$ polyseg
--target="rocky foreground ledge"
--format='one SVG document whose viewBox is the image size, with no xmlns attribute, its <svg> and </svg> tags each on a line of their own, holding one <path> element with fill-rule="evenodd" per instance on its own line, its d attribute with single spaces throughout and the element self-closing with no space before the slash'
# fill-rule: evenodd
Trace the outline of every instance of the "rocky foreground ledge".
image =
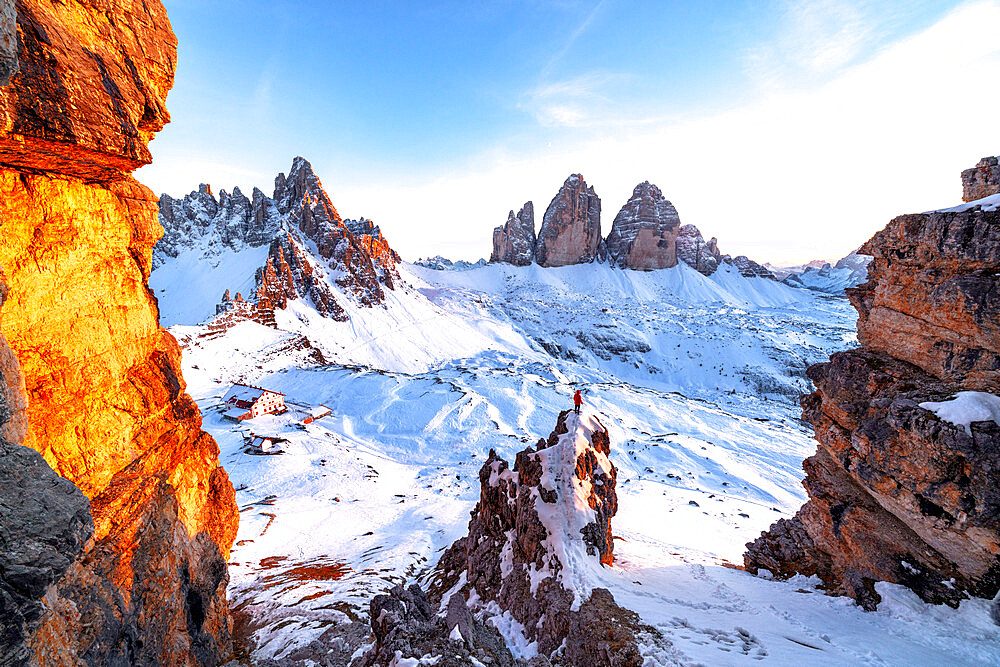
<svg viewBox="0 0 1000 667">
<path fill-rule="evenodd" d="M 873 257 L 867 283 L 847 292 L 859 314 L 858 331 L 861 348 L 835 354 L 828 363 L 813 366 L 807 371 L 818 390 L 802 399 L 803 417 L 814 426 L 819 448 L 804 464 L 809 500 L 792 519 L 779 521 L 747 548 L 744 565 L 753 573 L 767 570 L 777 576 L 818 575 L 831 593 L 851 596 L 867 609 L 874 609 L 881 599 L 874 585 L 881 581 L 906 585 L 926 601 L 954 605 L 969 595 L 992 599 L 1000 588 L 1000 426 L 984 414 L 971 414 L 964 420 L 937 410 L 931 403 L 950 403 L 959 391 L 977 391 L 985 402 L 1000 394 L 1000 211 L 987 199 L 943 211 L 897 217 L 859 250 Z"/>
<path fill-rule="evenodd" d="M 375 643 L 354 666 L 383 665 L 407 657 L 442 656 L 437 666 L 468 665 L 471 658 L 492 665 L 593 665 L 640 666 L 643 662 L 636 638 L 646 633 L 657 635 L 656 629 L 640 625 L 638 615 L 617 605 L 609 590 L 588 587 L 588 572 L 613 563 L 612 517 L 617 513 L 616 469 L 609 459 L 610 442 L 607 430 L 594 415 L 579 416 L 567 411 L 560 414 L 553 433 L 517 454 L 513 467 L 492 451 L 480 472 L 481 498 L 471 514 L 468 536 L 457 541 L 444 553 L 432 575 L 427 595 L 417 586 L 397 588 L 372 600 L 370 614 Z M 528 660 L 515 659 L 497 625 L 519 634 L 524 644 L 535 643 L 538 653 Z"/>
<path fill-rule="evenodd" d="M 231 653 L 226 561 L 239 523 L 233 488 L 219 462 L 216 442 L 202 430 L 199 410 L 185 390 L 177 341 L 159 326 L 157 302 L 148 286 L 153 245 L 160 236 L 155 195 L 131 177 L 132 170 L 151 161 L 147 143 L 169 119 L 164 103 L 176 66 L 176 40 L 160 0 L 116 0 L 109 2 L 0 2 L 0 256 L 2 307 L 0 362 L 3 424 L 0 448 L 0 665 L 214 665 Z"/>
</svg>

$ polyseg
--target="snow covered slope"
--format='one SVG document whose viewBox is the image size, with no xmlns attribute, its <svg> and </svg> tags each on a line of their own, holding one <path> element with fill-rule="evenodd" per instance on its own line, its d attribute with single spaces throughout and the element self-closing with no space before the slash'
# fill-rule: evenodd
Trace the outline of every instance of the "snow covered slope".
<svg viewBox="0 0 1000 667">
<path fill-rule="evenodd" d="M 791 516 L 803 501 L 801 461 L 816 449 L 811 431 L 802 425 L 794 396 L 810 388 L 803 369 L 854 343 L 854 312 L 843 299 L 721 269 L 708 278 L 685 265 L 653 272 L 624 271 L 599 264 L 551 268 L 490 265 L 449 272 L 400 263 L 394 287 L 375 308 L 346 302 L 347 321 L 322 318 L 308 299 L 294 299 L 274 313 L 274 327 L 248 320 L 220 330 L 203 323 L 172 327 L 184 349 L 184 374 L 236 488 L 242 521 L 231 561 L 230 597 L 237 611 L 237 637 L 255 659 L 273 658 L 283 664 L 345 664 L 367 639 L 363 623 L 372 594 L 424 577 L 444 549 L 464 533 L 469 511 L 478 499 L 478 471 L 491 448 L 507 459 L 548 432 L 576 387 L 585 390 L 585 414 L 597 415 L 611 435 L 611 458 L 619 472 L 615 567 L 588 571 L 587 587 L 604 586 L 667 640 L 643 648 L 647 664 L 995 664 L 1000 631 L 988 619 L 986 600 L 968 600 L 957 610 L 926 606 L 904 589 L 879 585 L 884 601 L 878 612 L 866 613 L 847 600 L 825 597 L 812 580 L 773 582 L 735 570 L 745 545 L 778 518 Z M 281 391 L 292 401 L 331 406 L 333 414 L 306 426 L 283 414 L 236 424 L 223 418 L 219 398 L 238 380 Z M 278 456 L 247 452 L 249 432 L 285 440 Z M 512 621 L 499 628 L 518 655 L 529 658 L 533 649 Z M 185 286 L 180 269 L 157 285 L 165 308 Z M 241 259 L 235 254 L 211 269 L 237 277 Z M 195 313 L 196 291 L 175 302 Z"/>
<path fill-rule="evenodd" d="M 800 267 L 787 267 L 775 271 L 782 275 L 782 281 L 791 286 L 832 294 L 843 294 L 845 289 L 859 285 L 867 280 L 867 267 L 871 260 L 870 256 L 860 255 L 856 250 L 833 264 L 829 263 L 813 262 Z"/>
</svg>

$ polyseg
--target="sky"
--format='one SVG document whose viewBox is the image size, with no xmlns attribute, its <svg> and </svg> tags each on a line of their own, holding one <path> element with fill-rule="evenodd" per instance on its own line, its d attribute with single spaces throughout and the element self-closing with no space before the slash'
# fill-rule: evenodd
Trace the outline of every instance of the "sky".
<svg viewBox="0 0 1000 667">
<path fill-rule="evenodd" d="M 492 229 L 531 199 L 537 222 L 567 175 L 580 172 L 601 198 L 604 235 L 637 183 L 650 179 L 676 207 L 682 220 L 717 238 L 722 252 L 783 264 L 842 257 L 898 215 L 954 205 L 961 199 L 960 171 L 1000 151 L 1000 0 L 879 2 L 874 0 L 658 1 L 595 0 L 412 2 L 164 0 L 179 43 L 176 79 L 166 104 L 173 119 L 150 145 L 154 161 L 135 175 L 159 194 L 182 195 L 207 182 L 215 189 L 273 190 L 274 176 L 289 169 L 293 156 L 307 157 L 343 217 L 371 217 L 405 260 L 434 255 L 471 260 L 490 256 Z"/>
</svg>

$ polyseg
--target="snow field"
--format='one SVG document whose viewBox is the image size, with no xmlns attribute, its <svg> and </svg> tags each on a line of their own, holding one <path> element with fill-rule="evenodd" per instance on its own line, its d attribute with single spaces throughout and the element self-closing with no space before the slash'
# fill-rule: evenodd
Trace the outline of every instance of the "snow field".
<svg viewBox="0 0 1000 667">
<path fill-rule="evenodd" d="M 584 389 L 585 414 L 597 416 L 611 434 L 611 460 L 618 468 L 619 512 L 614 519 L 615 567 L 604 568 L 591 555 L 574 562 L 574 587 L 582 593 L 602 585 L 669 641 L 644 643 L 645 664 L 997 665 L 1000 630 L 990 622 L 984 600 L 968 600 L 957 610 L 925 605 L 903 588 L 879 584 L 885 601 L 879 611 L 867 614 L 849 600 L 824 596 L 814 580 L 769 581 L 729 567 L 742 561 L 743 546 L 780 517 L 791 516 L 804 501 L 801 463 L 816 447 L 791 394 L 809 388 L 801 369 L 853 343 L 853 313 L 843 301 L 769 282 L 721 273 L 715 281 L 683 268 L 641 274 L 600 267 L 526 268 L 495 266 L 447 273 L 403 266 L 401 271 L 412 286 L 397 293 L 386 308 L 353 310 L 351 323 L 318 323 L 302 301 L 280 315 L 284 332 L 244 322 L 217 338 L 203 338 L 199 327 L 174 327 L 184 346 L 184 375 L 222 452 L 222 460 L 236 487 L 242 522 L 232 556 L 230 594 L 236 608 L 253 613 L 257 655 L 281 661 L 351 618 L 364 619 L 371 595 L 424 574 L 449 544 L 466 533 L 468 512 L 479 498 L 478 472 L 491 447 L 511 463 L 516 452 L 550 433 L 576 387 Z M 238 425 L 220 419 L 217 399 L 237 380 L 287 393 L 289 399 L 333 407 L 333 415 L 301 429 L 281 416 Z M 288 438 L 281 456 L 253 456 L 243 452 L 243 429 Z M 509 618 L 491 620 L 525 656 L 531 650 Z M 308 354 L 311 345 L 335 364 L 317 367 Z"/>
</svg>

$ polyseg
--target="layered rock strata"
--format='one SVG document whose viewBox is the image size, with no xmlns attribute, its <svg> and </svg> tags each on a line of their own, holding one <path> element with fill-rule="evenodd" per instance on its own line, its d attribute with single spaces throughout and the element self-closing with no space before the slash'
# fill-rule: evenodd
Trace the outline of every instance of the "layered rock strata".
<svg viewBox="0 0 1000 667">
<path fill-rule="evenodd" d="M 818 575 L 832 593 L 849 595 L 870 610 L 881 601 L 874 583 L 884 581 L 907 585 L 926 601 L 955 604 L 967 595 L 993 597 L 1000 587 L 1000 495 L 995 484 L 995 471 L 1000 468 L 1000 426 L 991 421 L 973 422 L 968 427 L 943 420 L 920 404 L 944 401 L 966 389 L 1000 394 L 1000 212 L 979 207 L 897 217 L 859 250 L 873 257 L 866 283 L 847 292 L 858 313 L 859 349 L 834 354 L 829 363 L 813 366 L 807 371 L 818 390 L 802 399 L 804 418 L 814 426 L 819 446 L 815 455 L 804 462 L 809 500 L 791 520 L 781 520 L 748 547 L 744 563 L 752 573 L 764 568 L 783 578 L 797 573 Z"/>
<path fill-rule="evenodd" d="M 593 187 L 587 185 L 581 174 L 575 174 L 568 177 L 546 209 L 537 237 L 534 252 L 535 261 L 541 266 L 554 267 L 592 262 L 606 258 L 606 252 L 601 234 L 600 218 L 601 202 Z"/>
<path fill-rule="evenodd" d="M 613 563 L 613 544 L 610 521 L 617 511 L 616 470 L 608 458 L 610 443 L 607 431 L 595 417 L 562 412 L 551 436 L 517 454 L 513 469 L 492 450 L 480 472 L 481 498 L 472 513 L 468 535 L 451 546 L 441 557 L 431 591 L 461 593 L 510 613 L 524 627 L 529 641 L 538 641 L 539 653 L 571 665 L 582 664 L 642 665 L 636 643 L 637 619 L 616 605 L 607 590 L 583 590 L 573 583 L 589 579 L 584 569 Z M 618 615 L 623 621 L 608 631 L 602 622 L 600 631 L 586 620 Z"/>
<path fill-rule="evenodd" d="M 963 201 L 967 202 L 974 201 L 989 196 L 1000 193 L 1000 157 L 983 157 L 976 166 L 962 172 L 961 176 L 963 188 Z"/>
<path fill-rule="evenodd" d="M 536 242 L 533 203 L 529 200 L 515 215 L 513 210 L 509 211 L 508 220 L 504 225 L 495 228 L 493 232 L 493 250 L 489 261 L 510 263 L 516 266 L 527 266 L 533 262 Z"/>
<path fill-rule="evenodd" d="M 667 268 L 677 265 L 677 241 L 680 224 L 678 213 L 672 203 L 665 198 L 657 186 L 646 181 L 635 186 L 632 196 L 620 210 L 615 218 L 606 242 L 609 260 L 621 268 L 648 270 Z"/>
<path fill-rule="evenodd" d="M 163 101 L 172 84 L 177 44 L 159 1 L 123 0 L 101 7 L 78 3 L 17 3 L 19 70 L 0 92 L 0 262 L 8 288 L 0 329 L 19 363 L 19 372 L 3 362 L 9 404 L 20 406 L 4 434 L 19 433 L 25 445 L 40 452 L 49 466 L 89 497 L 94 533 L 60 575 L 54 568 L 41 601 L 42 613 L 20 650 L 36 664 L 216 664 L 230 650 L 226 560 L 239 521 L 232 486 L 219 464 L 217 443 L 200 429 L 201 417 L 180 376 L 180 352 L 174 339 L 158 326 L 156 301 L 147 287 L 152 248 L 160 234 L 155 196 L 128 175 L 132 169 L 149 161 L 148 140 L 168 120 Z M 55 522 L 56 502 L 38 504 L 39 521 Z M 0 505 L 10 507 L 10 489 L 1 489 Z"/>
</svg>

